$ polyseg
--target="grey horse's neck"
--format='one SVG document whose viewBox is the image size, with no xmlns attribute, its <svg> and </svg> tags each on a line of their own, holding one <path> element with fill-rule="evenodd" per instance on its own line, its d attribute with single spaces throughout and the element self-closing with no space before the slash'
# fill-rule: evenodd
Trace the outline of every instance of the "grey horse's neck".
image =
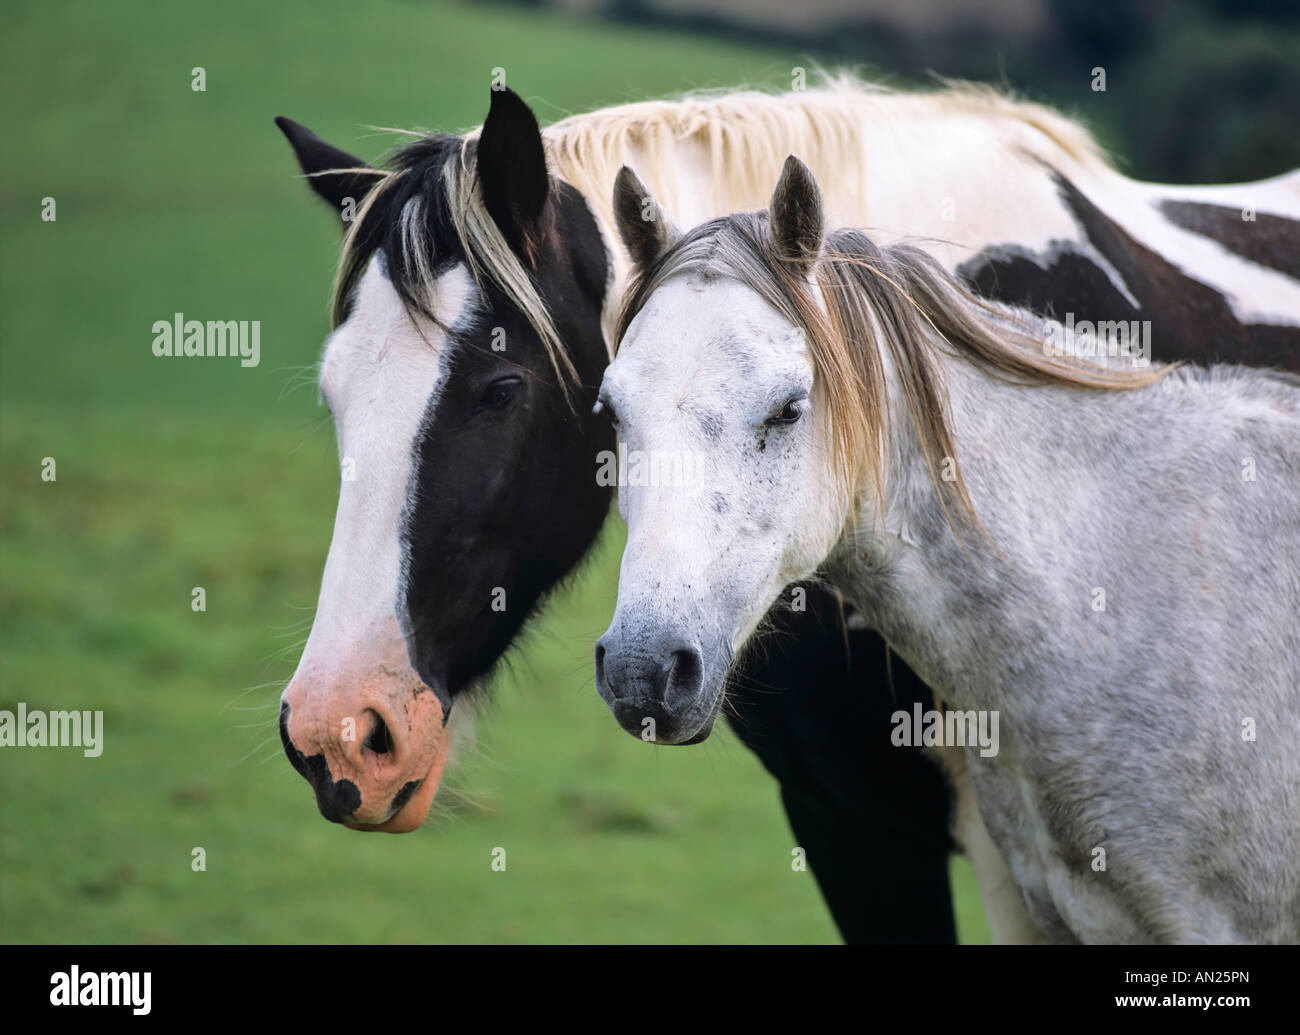
<svg viewBox="0 0 1300 1035">
<path fill-rule="evenodd" d="M 988 707 L 1009 706 L 1003 683 L 1027 665 L 1094 669 L 1098 679 L 1123 657 L 1141 657 L 1149 640 L 1173 633 L 1160 623 L 1174 620 L 1191 632 L 1243 627 L 1239 586 L 1295 596 L 1300 526 L 1300 381 L 1288 375 L 1236 368 L 1178 371 L 1149 388 L 1121 391 L 1007 385 L 959 359 L 947 359 L 945 372 L 959 469 L 987 538 L 944 509 L 901 398 L 891 400 L 895 429 L 882 529 L 871 507 L 862 508 L 856 536 L 844 538 L 831 559 L 832 576 L 895 647 L 955 700 Z"/>
<path fill-rule="evenodd" d="M 1041 931 L 1061 941 L 1289 941 L 1300 937 L 1300 693 L 1300 380 L 1255 370 L 1176 371 L 1152 387 L 1126 392 L 1010 387 L 953 360 L 947 376 L 958 463 L 990 543 L 951 528 L 899 399 L 894 401 L 896 433 L 882 532 L 870 506 L 828 560 L 828 574 L 949 708 L 997 712 L 1001 745 L 995 759 L 966 750 L 980 810 Z"/>
</svg>

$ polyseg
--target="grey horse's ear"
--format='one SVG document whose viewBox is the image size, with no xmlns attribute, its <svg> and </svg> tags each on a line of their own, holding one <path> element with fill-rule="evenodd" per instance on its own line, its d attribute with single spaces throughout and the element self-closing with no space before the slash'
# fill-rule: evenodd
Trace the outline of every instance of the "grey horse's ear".
<svg viewBox="0 0 1300 1035">
<path fill-rule="evenodd" d="M 680 231 L 629 166 L 623 166 L 617 175 L 613 197 L 614 216 L 619 235 L 631 257 L 637 270 L 642 270 L 651 265 L 680 235 Z"/>
<path fill-rule="evenodd" d="M 787 158 L 770 202 L 770 234 L 779 256 L 796 267 L 801 275 L 807 275 L 816 261 L 821 249 L 824 230 L 823 203 L 820 189 L 812 173 L 802 161 L 792 155 Z"/>
</svg>

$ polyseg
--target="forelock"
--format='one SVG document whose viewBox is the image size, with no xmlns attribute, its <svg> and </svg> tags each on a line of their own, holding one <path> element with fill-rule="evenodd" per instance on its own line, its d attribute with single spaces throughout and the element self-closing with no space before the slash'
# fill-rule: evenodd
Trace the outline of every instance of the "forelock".
<svg viewBox="0 0 1300 1035">
<path fill-rule="evenodd" d="M 476 138 L 445 135 L 419 137 L 390 154 L 382 177 L 366 196 L 346 238 L 333 294 L 332 313 L 335 327 L 347 319 L 361 275 L 372 260 L 381 257 L 392 285 L 408 309 L 437 323 L 430 287 L 450 264 L 465 263 L 481 292 L 491 283 L 523 317 L 538 336 L 566 395 L 577 381 L 576 371 L 535 282 L 486 211 L 476 173 Z"/>
</svg>

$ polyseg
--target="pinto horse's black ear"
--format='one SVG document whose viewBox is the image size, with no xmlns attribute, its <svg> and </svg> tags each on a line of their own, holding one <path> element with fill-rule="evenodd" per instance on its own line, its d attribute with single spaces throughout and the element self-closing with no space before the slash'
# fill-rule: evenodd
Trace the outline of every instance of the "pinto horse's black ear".
<svg viewBox="0 0 1300 1035">
<path fill-rule="evenodd" d="M 778 255 L 796 267 L 801 275 L 808 275 L 820 252 L 824 230 L 823 208 L 821 191 L 812 173 L 804 163 L 791 154 L 786 161 L 770 202 L 770 233 Z"/>
<path fill-rule="evenodd" d="M 628 166 L 622 166 L 616 178 L 613 197 L 613 210 L 619 235 L 638 270 L 643 270 L 652 264 L 680 235 L 678 229 L 642 182 Z"/>
<path fill-rule="evenodd" d="M 300 166 L 315 192 L 335 209 L 340 216 L 345 230 L 366 195 L 377 180 L 380 172 L 335 172 L 331 170 L 370 170 L 368 163 L 327 143 L 306 127 L 283 116 L 277 116 L 275 122 L 292 146 Z"/>
<path fill-rule="evenodd" d="M 517 94 L 506 88 L 491 90 L 490 110 L 482 128 L 477 147 L 477 167 L 484 203 L 490 216 L 517 254 L 532 264 L 539 223 L 550 189 L 550 184 L 540 127 L 532 110 Z"/>
</svg>

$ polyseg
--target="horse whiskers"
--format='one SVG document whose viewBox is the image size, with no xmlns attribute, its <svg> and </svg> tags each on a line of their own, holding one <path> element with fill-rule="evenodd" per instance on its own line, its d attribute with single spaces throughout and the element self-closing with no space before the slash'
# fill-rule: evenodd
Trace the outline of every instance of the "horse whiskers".
<svg viewBox="0 0 1300 1035">
<path fill-rule="evenodd" d="M 331 422 L 331 417 L 327 415 L 315 421 L 296 446 L 286 454 L 286 458 L 290 458 L 296 455 L 312 438 L 316 436 L 322 427 Z"/>
<path fill-rule="evenodd" d="M 239 692 L 219 710 L 218 714 L 222 714 L 227 710 L 235 707 L 236 703 L 241 700 L 249 694 L 275 687 L 283 688 L 283 683 L 279 681 L 269 681 L 246 688 Z M 256 710 L 256 707 L 249 709 L 238 708 L 234 710 Z M 274 706 L 278 708 L 278 699 Z"/>
<path fill-rule="evenodd" d="M 259 663 L 265 667 L 296 653 L 307 643 L 309 637 L 303 636 L 294 642 L 279 648 L 262 658 Z M 293 635 L 292 632 L 285 635 Z"/>
<path fill-rule="evenodd" d="M 295 391 L 310 385 L 317 385 L 319 380 L 320 362 L 303 366 L 279 368 L 290 373 L 277 397 L 276 402 L 281 402 Z"/>
<path fill-rule="evenodd" d="M 315 607 L 308 608 L 313 613 L 298 621 L 286 626 L 267 626 L 281 638 L 285 636 L 294 635 L 301 632 L 306 629 L 309 629 L 315 618 Z"/>
<path fill-rule="evenodd" d="M 269 744 L 278 739 L 278 728 L 277 732 L 260 742 L 238 759 L 228 764 L 228 767 L 232 768 L 245 762 L 256 752 L 264 748 Z"/>
</svg>

